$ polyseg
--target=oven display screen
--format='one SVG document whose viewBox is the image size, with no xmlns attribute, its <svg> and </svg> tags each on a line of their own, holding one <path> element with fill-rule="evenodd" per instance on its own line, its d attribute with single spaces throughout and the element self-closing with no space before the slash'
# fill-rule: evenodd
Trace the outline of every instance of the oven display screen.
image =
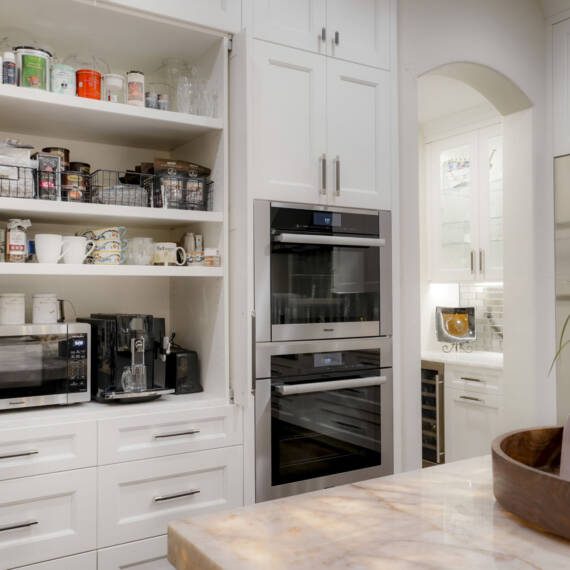
<svg viewBox="0 0 570 570">
<path fill-rule="evenodd" d="M 313 224 L 317 226 L 333 227 L 337 227 L 341 226 L 342 222 L 341 214 L 329 212 L 313 212 Z"/>
<path fill-rule="evenodd" d="M 75 338 L 73 339 L 72 340 L 72 344 L 73 348 L 81 348 L 85 347 L 86 343 L 85 339 L 81 338 Z"/>
<path fill-rule="evenodd" d="M 340 366 L 343 365 L 343 357 L 342 352 L 336 352 L 332 353 L 318 353 L 314 354 L 314 367 L 316 368 L 336 366 Z"/>
</svg>

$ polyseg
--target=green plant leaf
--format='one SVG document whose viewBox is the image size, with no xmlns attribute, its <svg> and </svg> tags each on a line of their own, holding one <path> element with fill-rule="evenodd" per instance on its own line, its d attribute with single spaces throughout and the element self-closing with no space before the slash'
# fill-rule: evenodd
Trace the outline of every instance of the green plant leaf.
<svg viewBox="0 0 570 570">
<path fill-rule="evenodd" d="M 566 346 L 570 344 L 570 340 L 561 344 L 558 349 L 554 357 L 548 372 L 548 376 L 551 373 L 554 366 L 560 355 Z"/>
</svg>

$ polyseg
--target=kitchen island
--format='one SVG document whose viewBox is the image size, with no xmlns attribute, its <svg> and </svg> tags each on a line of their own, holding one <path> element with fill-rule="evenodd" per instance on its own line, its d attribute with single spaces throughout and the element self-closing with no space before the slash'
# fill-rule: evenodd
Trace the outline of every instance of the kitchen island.
<svg viewBox="0 0 570 570">
<path fill-rule="evenodd" d="M 450 569 L 566 569 L 570 567 L 570 543 L 530 528 L 523 522 L 505 511 L 495 501 L 492 490 L 491 457 L 487 456 L 412 472 L 380 478 L 172 523 L 169 527 L 168 542 L 169 560 L 179 570 L 246 570 L 389 569 L 441 568 Z"/>
</svg>

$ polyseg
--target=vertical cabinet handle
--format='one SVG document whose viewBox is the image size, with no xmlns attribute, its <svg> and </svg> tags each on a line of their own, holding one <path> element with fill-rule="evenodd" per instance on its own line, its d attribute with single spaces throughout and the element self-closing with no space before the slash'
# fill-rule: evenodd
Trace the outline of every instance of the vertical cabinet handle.
<svg viewBox="0 0 570 570">
<path fill-rule="evenodd" d="M 484 249 L 479 249 L 479 269 L 480 273 L 484 273 L 485 269 L 485 254 Z"/>
<path fill-rule="evenodd" d="M 340 196 L 341 192 L 340 171 L 340 157 L 336 155 L 335 162 L 335 175 L 336 181 L 335 179 L 336 185 L 335 192 L 336 196 Z"/>
<path fill-rule="evenodd" d="M 471 250 L 470 253 L 470 270 L 473 275 L 475 272 L 475 254 L 474 250 Z"/>
<path fill-rule="evenodd" d="M 340 41 L 340 34 L 338 30 L 334 32 L 334 43 L 337 47 L 339 45 Z"/>
<path fill-rule="evenodd" d="M 320 159 L 321 163 L 321 184 L 320 195 L 326 195 L 327 191 L 327 161 L 326 154 L 322 154 Z"/>
<path fill-rule="evenodd" d="M 256 314 L 254 310 L 251 313 L 251 372 L 252 370 L 251 379 L 251 394 L 255 394 L 256 384 Z"/>
<path fill-rule="evenodd" d="M 321 32 L 320 37 L 322 42 L 325 42 L 326 40 L 326 28 L 324 27 L 323 26 Z"/>
</svg>

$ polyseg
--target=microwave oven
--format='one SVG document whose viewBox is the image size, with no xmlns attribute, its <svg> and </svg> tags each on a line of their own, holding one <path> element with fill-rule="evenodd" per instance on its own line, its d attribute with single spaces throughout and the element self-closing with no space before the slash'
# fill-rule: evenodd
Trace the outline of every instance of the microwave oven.
<svg viewBox="0 0 570 570">
<path fill-rule="evenodd" d="M 91 397 L 90 384 L 90 325 L 83 323 L 0 325 L 0 410 L 9 410 L 39 406 L 54 405 L 65 405 L 89 401 Z"/>
</svg>

